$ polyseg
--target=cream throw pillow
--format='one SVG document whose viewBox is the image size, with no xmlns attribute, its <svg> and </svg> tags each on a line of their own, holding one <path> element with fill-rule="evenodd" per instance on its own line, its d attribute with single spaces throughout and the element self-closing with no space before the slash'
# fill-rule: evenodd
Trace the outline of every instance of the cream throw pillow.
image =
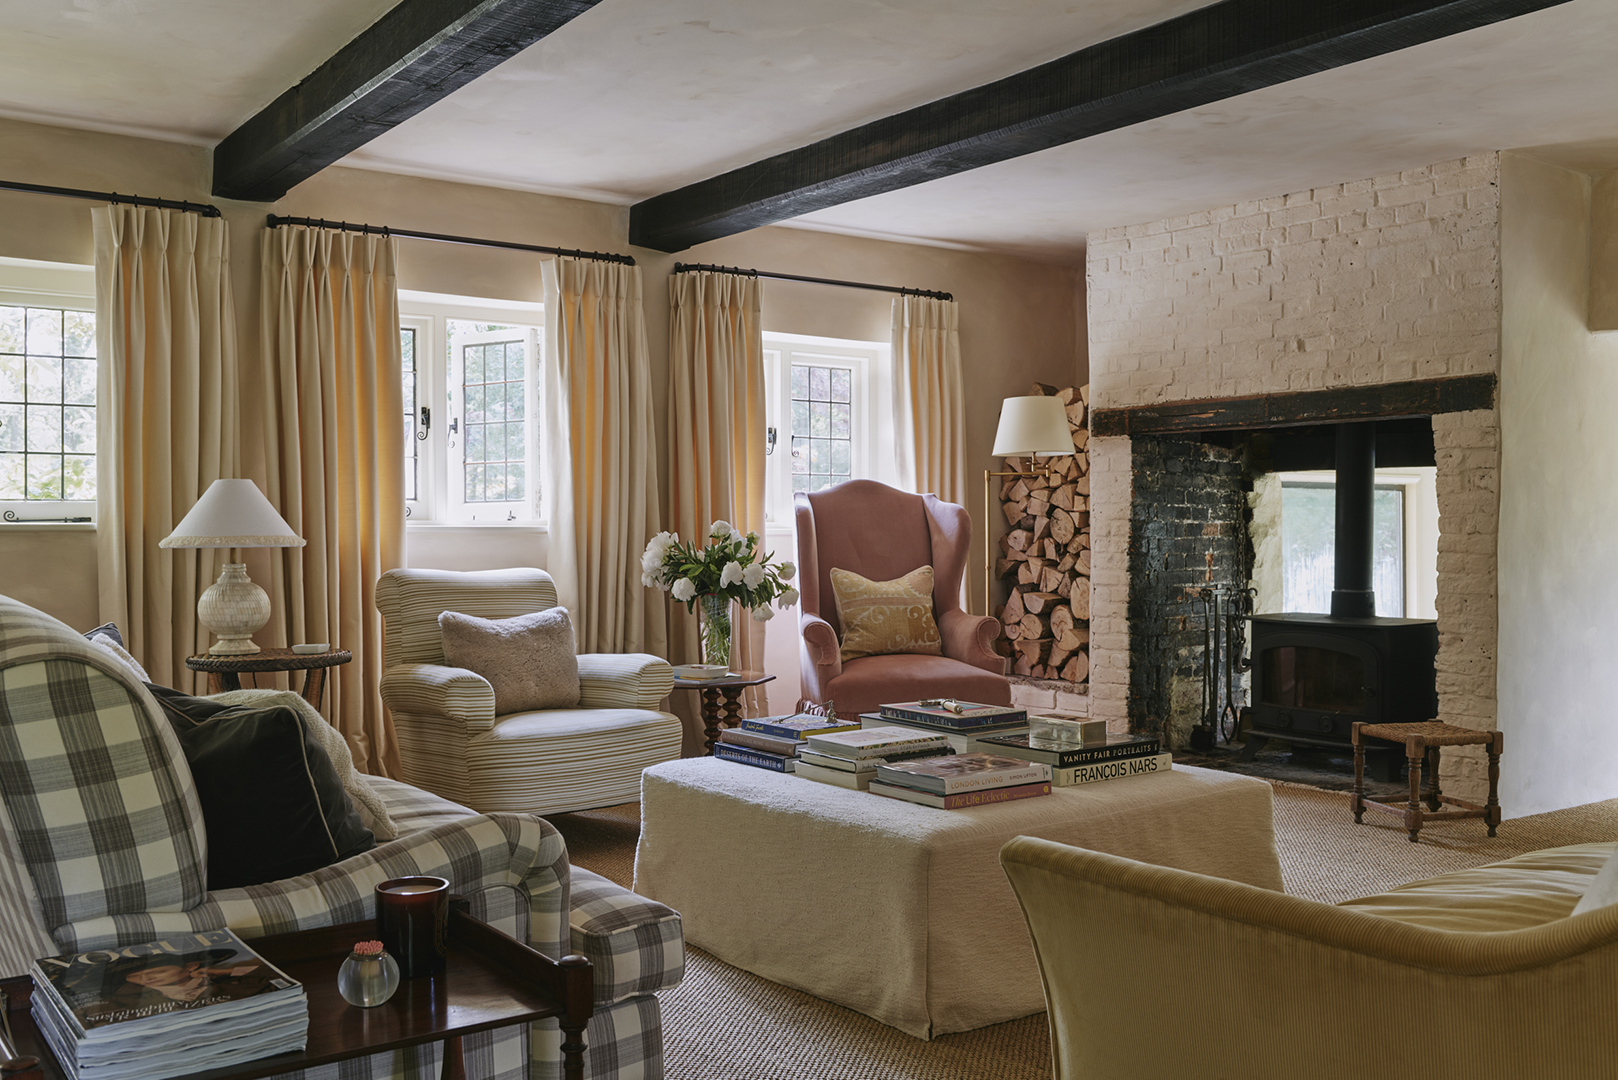
<svg viewBox="0 0 1618 1080">
<path fill-rule="evenodd" d="M 843 661 L 871 655 L 907 653 L 941 655 L 941 640 L 933 615 L 933 568 L 929 565 L 916 569 L 896 580 L 875 582 L 853 572 L 837 568 L 830 570 L 836 608 L 843 632 L 841 655 Z"/>
<path fill-rule="evenodd" d="M 575 643 L 568 612 L 560 606 L 503 620 L 489 620 L 448 610 L 439 615 L 443 651 L 449 666 L 468 669 L 486 679 L 494 690 L 496 715 L 579 706 L 581 694 Z"/>
</svg>

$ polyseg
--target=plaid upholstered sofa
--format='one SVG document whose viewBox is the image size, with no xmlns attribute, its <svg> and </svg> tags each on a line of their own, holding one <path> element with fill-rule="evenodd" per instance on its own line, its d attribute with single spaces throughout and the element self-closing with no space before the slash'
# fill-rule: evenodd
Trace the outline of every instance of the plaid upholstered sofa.
<svg viewBox="0 0 1618 1080">
<path fill-rule="evenodd" d="M 676 985 L 683 975 L 684 947 L 679 914 L 569 864 L 561 834 L 540 817 L 514 813 L 480 814 L 402 783 L 374 777 L 401 837 L 309 875 L 246 888 L 206 891 L 207 838 L 191 774 L 172 729 L 152 696 L 119 661 L 54 618 L 0 596 L 0 976 L 22 975 L 37 956 L 149 941 L 168 933 L 229 927 L 246 938 L 370 918 L 374 884 L 397 875 L 441 875 L 472 900 L 474 914 L 552 956 L 580 952 L 595 964 L 596 1012 L 587 1030 L 589 1077 L 654 1078 L 662 1076 L 661 1021 L 656 992 Z M 495 1080 L 560 1076 L 560 1033 L 552 1021 L 466 1039 L 468 1075 Z M 293 1074 L 313 1080 L 439 1076 L 436 1046 Z"/>
</svg>

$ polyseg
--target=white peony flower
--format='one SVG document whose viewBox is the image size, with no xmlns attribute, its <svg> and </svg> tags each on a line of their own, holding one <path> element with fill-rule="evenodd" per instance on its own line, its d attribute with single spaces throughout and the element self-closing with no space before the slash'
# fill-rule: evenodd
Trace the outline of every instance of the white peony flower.
<svg viewBox="0 0 1618 1080">
<path fill-rule="evenodd" d="M 678 539 L 677 535 L 665 531 L 659 533 L 648 541 L 642 560 L 642 569 L 648 574 L 655 574 L 660 568 L 670 549 Z"/>
<path fill-rule="evenodd" d="M 744 569 L 742 576 L 744 584 L 750 589 L 756 588 L 765 580 L 766 572 L 763 566 L 756 564 L 751 564 Z"/>
<path fill-rule="evenodd" d="M 675 600 L 686 603 L 695 597 L 696 591 L 694 583 L 688 579 L 683 578 L 676 581 L 672 586 L 671 593 Z"/>
<path fill-rule="evenodd" d="M 733 560 L 726 563 L 722 571 L 720 582 L 721 588 L 726 587 L 743 579 L 744 572 L 739 562 Z"/>
<path fill-rule="evenodd" d="M 729 538 L 730 542 L 741 543 L 746 539 L 740 531 L 732 527 L 729 532 Z"/>
<path fill-rule="evenodd" d="M 792 607 L 797 604 L 800 594 L 795 588 L 788 587 L 784 589 L 778 598 L 778 605 L 783 609 Z"/>
<path fill-rule="evenodd" d="M 790 580 L 795 575 L 796 569 L 795 564 L 789 561 L 783 561 L 778 568 L 778 574 L 781 580 L 785 581 Z"/>
<path fill-rule="evenodd" d="M 773 609 L 766 604 L 752 609 L 751 613 L 754 620 L 762 622 L 766 622 L 773 618 L 775 613 Z"/>
<path fill-rule="evenodd" d="M 729 522 L 722 520 L 716 520 L 710 527 L 709 537 L 712 539 L 720 539 L 728 537 L 734 530 Z"/>
</svg>

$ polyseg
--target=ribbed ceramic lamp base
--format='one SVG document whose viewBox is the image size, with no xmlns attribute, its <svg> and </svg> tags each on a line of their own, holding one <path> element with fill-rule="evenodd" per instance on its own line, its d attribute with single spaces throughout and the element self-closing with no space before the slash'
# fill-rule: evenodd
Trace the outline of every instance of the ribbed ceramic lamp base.
<svg viewBox="0 0 1618 1080">
<path fill-rule="evenodd" d="M 211 655 L 236 655 L 257 653 L 261 649 L 250 639 L 253 634 L 267 623 L 271 609 L 266 592 L 248 578 L 245 564 L 226 563 L 217 582 L 204 591 L 197 605 L 198 620 L 220 639 L 208 650 Z"/>
</svg>

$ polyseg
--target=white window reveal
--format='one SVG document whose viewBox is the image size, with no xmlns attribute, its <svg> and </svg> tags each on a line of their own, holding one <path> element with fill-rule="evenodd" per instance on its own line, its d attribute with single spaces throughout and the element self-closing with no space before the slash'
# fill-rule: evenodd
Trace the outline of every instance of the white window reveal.
<svg viewBox="0 0 1618 1080">
<path fill-rule="evenodd" d="M 93 268 L 0 258 L 0 508 L 6 520 L 92 520 L 96 496 L 98 371 Z"/>
<path fill-rule="evenodd" d="M 401 376 L 405 405 L 405 496 L 409 521 L 485 525 L 536 525 L 542 518 L 542 470 L 540 305 L 485 300 L 401 291 Z"/>
<path fill-rule="evenodd" d="M 894 485 L 897 473 L 893 439 L 890 346 L 884 343 L 766 333 L 764 339 L 768 426 L 767 517 L 772 526 L 791 528 L 793 493 L 818 491 L 853 478 L 873 479 Z"/>
</svg>

